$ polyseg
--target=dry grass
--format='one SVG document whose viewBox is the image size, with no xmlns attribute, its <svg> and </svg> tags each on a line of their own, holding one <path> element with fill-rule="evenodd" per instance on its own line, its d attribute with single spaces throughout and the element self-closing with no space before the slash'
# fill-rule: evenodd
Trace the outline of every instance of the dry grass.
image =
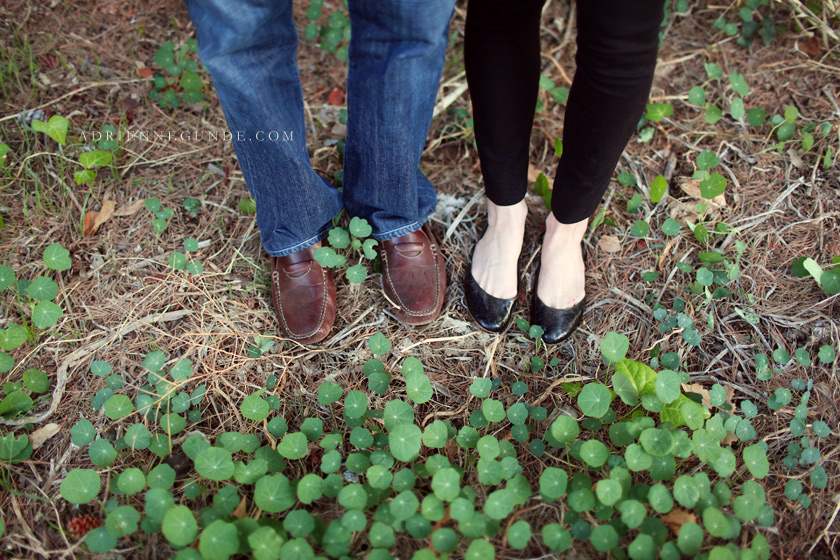
<svg viewBox="0 0 840 560">
<path fill-rule="evenodd" d="M 765 402 L 769 393 L 806 372 L 791 366 L 767 383 L 755 380 L 753 355 L 780 347 L 816 349 L 839 341 L 838 296 L 829 297 L 812 282 L 789 274 L 792 259 L 807 255 L 824 264 L 840 252 L 840 195 L 836 168 L 821 169 L 814 157 L 773 152 L 765 138 L 723 121 L 712 127 L 682 102 L 691 86 L 705 81 L 703 62 L 715 61 L 728 71 L 742 71 L 751 87 L 749 102 L 779 113 L 787 103 L 798 106 L 803 123 L 832 123 L 829 140 L 817 136 L 816 152 L 829 141 L 837 151 L 839 48 L 811 22 L 801 31 L 779 5 L 775 20 L 787 23 L 786 35 L 748 51 L 711 31 L 711 21 L 725 6 L 692 6 L 693 16 L 677 18 L 668 30 L 651 98 L 675 103 L 676 112 L 647 145 L 632 141 L 618 167 L 648 183 L 658 174 L 667 173 L 672 197 L 650 212 L 654 243 L 645 243 L 626 233 L 638 216 L 623 210 L 634 189 L 611 189 L 604 208 L 616 227 L 603 225 L 589 235 L 588 307 L 584 324 L 571 341 L 546 352 L 561 359 L 559 366 L 531 375 L 521 363 L 534 347 L 512 330 L 504 337 L 476 331 L 465 310 L 459 283 L 482 222 L 481 180 L 470 130 L 454 110 L 469 109 L 468 94 L 460 95 L 433 123 L 423 169 L 444 196 L 456 204 L 431 218 L 442 242 L 450 281 L 444 313 L 431 326 L 407 329 L 386 312 L 377 274 L 359 287 L 337 278 L 339 310 L 332 336 L 315 349 L 284 341 L 258 360 L 247 357 L 254 335 L 276 330 L 269 303 L 263 257 L 253 217 L 234 210 L 247 191 L 229 144 L 152 141 L 127 145 L 114 177 L 100 176 L 90 191 L 72 185 L 72 174 L 61 168 L 52 141 L 21 133 L 12 116 L 35 106 L 71 118 L 74 131 L 92 131 L 130 117 L 133 130 L 225 129 L 222 112 L 213 94 L 208 110 L 162 110 L 148 99 L 148 83 L 137 77 L 137 67 L 149 65 L 162 40 L 181 42 L 193 33 L 185 9 L 179 1 L 35 4 L 13 0 L 0 8 L 7 75 L 0 110 L 3 141 L 13 148 L 0 197 L 4 227 L 0 233 L 0 252 L 22 278 L 42 273 L 41 253 L 56 240 L 71 250 L 74 266 L 56 277 L 65 314 L 53 335 L 14 351 L 17 367 L 1 380 L 18 379 L 23 368 L 38 367 L 53 375 L 64 366 L 69 380 L 50 419 L 62 429 L 23 464 L 3 468 L 0 507 L 7 525 L 2 544 L 9 557 L 86 557 L 86 551 L 61 530 L 78 511 L 57 496 L 66 469 L 88 465 L 87 455 L 70 444 L 69 428 L 90 410 L 90 398 L 104 383 L 88 371 L 90 359 L 106 359 L 131 384 L 141 386 L 143 355 L 157 347 L 172 360 L 188 357 L 196 364 L 196 380 L 209 388 L 199 429 L 208 435 L 248 429 L 237 404 L 273 374 L 291 425 L 303 414 L 320 416 L 329 429 L 334 418 L 312 398 L 324 377 L 350 388 L 366 389 L 360 367 L 369 356 L 365 339 L 379 330 L 394 341 L 389 367 L 410 354 L 423 360 L 436 392 L 432 401 L 416 408 L 417 419 L 440 418 L 463 424 L 471 409 L 468 385 L 475 375 L 522 379 L 544 407 L 565 407 L 571 402 L 559 382 L 605 377 L 598 341 L 610 330 L 630 337 L 630 358 L 646 360 L 652 347 L 678 352 L 697 382 L 719 382 L 734 388 L 734 398 Z M 693 309 L 686 273 L 672 272 L 678 260 L 694 263 L 702 247 L 687 235 L 662 244 L 658 226 L 668 216 L 684 218 L 694 201 L 676 186 L 691 176 L 693 159 L 701 148 L 719 152 L 730 184 L 724 205 L 712 211 L 735 230 L 714 240 L 713 246 L 730 249 L 737 238 L 747 244 L 736 289 L 755 297 L 750 305 L 741 295 Z M 777 513 L 777 524 L 766 532 L 776 558 L 837 558 L 840 547 L 838 426 L 840 390 L 836 365 L 814 368 L 811 419 L 823 418 L 836 431 L 821 445 L 830 483 L 807 510 L 784 499 L 787 471 L 780 466 L 769 479 L 768 498 Z M 304 42 L 299 50 L 308 112 L 335 119 L 326 94 L 344 82 L 344 70 L 333 57 Z M 561 86 L 574 74 L 574 41 L 566 26 L 570 8 L 566 2 L 553 2 L 544 18 L 544 70 Z M 111 219 L 96 236 L 82 237 L 78 228 L 82 211 L 115 199 L 118 210 L 151 195 L 176 211 L 166 232 L 156 237 L 146 210 Z M 679 334 L 658 332 L 650 306 L 682 296 L 704 339 L 699 350 L 688 346 Z M 562 134 L 562 106 L 537 115 L 532 144 L 532 165 L 552 174 L 554 138 Z M 793 437 L 788 430 L 792 409 L 757 418 L 756 428 L 779 462 Z M 206 242 L 197 257 L 206 267 L 200 277 L 174 273 L 165 260 L 189 235 Z M 531 284 L 545 211 L 538 197 L 529 195 L 530 217 L 524 253 L 525 285 Z M 444 77 L 444 95 L 463 85 L 461 48 L 463 5 L 453 20 L 454 39 Z M 315 167 L 329 177 L 340 168 L 335 148 L 323 147 L 331 126 L 313 128 L 309 139 Z M 130 557 L 154 558 L 167 555 L 160 535 L 120 551 Z M 559 521 L 562 509 L 538 501 L 520 514 L 527 520 Z M 204 200 L 202 211 L 192 218 L 180 206 L 187 195 Z M 621 249 L 610 254 L 598 248 L 601 235 L 618 236 Z M 5 291 L 6 322 L 24 311 Z M 815 57 L 801 52 L 813 29 L 819 32 Z M 95 424 L 101 434 L 123 430 L 100 415 Z M 651 269 L 661 272 L 658 282 L 644 283 L 640 274 Z M 761 318 L 752 326 L 736 312 L 739 308 Z M 525 472 L 539 472 L 541 461 L 533 457 Z M 49 411 L 48 398 L 32 412 Z M 714 318 L 715 329 L 705 327 L 708 314 Z M 519 305 L 525 317 L 528 293 Z M 507 549 L 501 557 L 523 556 Z M 574 557 L 595 555 L 583 549 Z M 546 554 L 535 547 L 526 554 Z"/>
</svg>

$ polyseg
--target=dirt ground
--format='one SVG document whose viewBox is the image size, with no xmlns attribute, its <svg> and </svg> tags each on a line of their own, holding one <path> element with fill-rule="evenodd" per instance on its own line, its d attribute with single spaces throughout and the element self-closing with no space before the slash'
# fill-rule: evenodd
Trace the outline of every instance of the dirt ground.
<svg viewBox="0 0 840 560">
<path fill-rule="evenodd" d="M 711 26 L 715 16 L 738 9 L 727 2 L 690 2 L 689 14 L 672 19 L 666 28 L 651 100 L 672 103 L 676 113 L 655 126 L 651 142 L 631 141 L 615 172 L 631 173 L 645 186 L 658 174 L 667 175 L 670 197 L 657 206 L 648 204 L 636 215 L 625 210 L 637 188 L 612 184 L 603 204 L 606 222 L 588 233 L 587 308 L 584 323 L 569 342 L 541 351 L 561 362 L 532 375 L 521 364 L 534 347 L 515 327 L 502 337 L 477 330 L 466 311 L 460 282 L 484 218 L 482 182 L 470 121 L 462 54 L 465 2 L 457 5 L 438 105 L 421 167 L 439 191 L 439 206 L 431 219 L 446 258 L 449 285 L 442 317 L 426 327 L 407 329 L 386 312 L 378 273 L 356 287 L 337 274 L 338 312 L 332 335 L 315 348 L 284 341 L 258 359 L 248 356 L 255 335 L 277 332 L 268 292 L 266 265 L 254 216 L 236 208 L 248 194 L 230 142 L 151 139 L 126 143 L 113 175 L 103 171 L 91 186 L 75 185 L 50 140 L 21 130 L 17 115 L 35 109 L 70 118 L 73 136 L 122 124 L 136 130 L 226 130 L 216 93 L 207 90 L 208 104 L 164 110 L 151 100 L 149 78 L 141 75 L 164 40 L 182 44 L 195 34 L 183 3 L 167 0 L 112 2 L 8 2 L 0 8 L 4 74 L 0 103 L 0 139 L 12 148 L 0 191 L 2 262 L 28 278 L 41 272 L 44 247 L 57 241 L 70 250 L 74 266 L 56 277 L 65 314 L 52 334 L 12 352 L 19 367 L 0 376 L 5 383 L 32 366 L 48 372 L 54 385 L 62 366 L 69 376 L 56 410 L 45 419 L 62 427 L 27 462 L 2 468 L 0 504 L 7 527 L 1 544 L 10 558 L 86 557 L 88 553 L 61 530 L 78 511 L 58 496 L 58 485 L 65 471 L 88 462 L 85 454 L 71 444 L 69 429 L 90 407 L 90 398 L 104 383 L 89 372 L 90 359 L 107 360 L 129 380 L 140 378 L 142 357 L 153 348 L 191 359 L 209 391 L 200 428 L 207 434 L 247 428 L 237 404 L 274 373 L 279 379 L 277 393 L 293 413 L 321 414 L 313 397 L 323 378 L 339 378 L 345 387 L 366 389 L 360 366 L 370 357 L 365 340 L 379 330 L 394 342 L 393 360 L 412 354 L 422 360 L 436 392 L 431 402 L 417 406 L 417 416 L 466 421 L 469 383 L 476 374 L 519 378 L 544 406 L 564 407 L 573 402 L 560 383 L 605 378 L 598 343 L 609 330 L 629 336 L 629 358 L 647 361 L 653 348 L 679 353 L 694 382 L 731 386 L 735 402 L 748 397 L 758 404 L 805 371 L 790 366 L 767 382 L 755 379 L 754 347 L 769 355 L 778 347 L 816 349 L 840 341 L 838 297 L 827 294 L 811 279 L 791 275 L 792 260 L 805 255 L 824 265 L 840 252 L 840 196 L 837 167 L 820 165 L 826 146 L 838 151 L 840 71 L 838 42 L 778 2 L 769 11 L 784 31 L 767 47 L 759 40 L 748 50 Z M 824 419 L 834 430 L 821 449 L 830 482 L 807 509 L 784 498 L 785 471 L 778 469 L 767 497 L 777 514 L 776 525 L 764 531 L 777 558 L 840 558 L 840 438 L 838 434 L 840 387 L 836 363 L 829 367 L 814 365 L 806 375 L 814 380 L 811 417 Z M 734 230 L 711 240 L 711 246 L 727 249 L 738 239 L 746 244 L 733 296 L 699 309 L 687 289 L 692 277 L 675 269 L 677 261 L 694 262 L 702 247 L 690 234 L 669 238 L 658 229 L 666 217 L 691 218 L 696 200 L 688 191 L 696 154 L 705 149 L 718 153 L 729 184 L 724 199 L 708 205 L 712 220 L 726 222 Z M 726 118 L 711 126 L 686 101 L 691 87 L 708 82 L 703 65 L 708 61 L 744 75 L 750 87 L 749 102 L 774 114 L 796 105 L 801 123 L 831 124 L 829 136 L 817 135 L 813 153 L 776 152 L 767 127 L 755 130 Z M 344 87 L 345 65 L 315 44 L 302 40 L 299 53 L 313 166 L 328 178 L 341 168 L 335 142 L 341 135 L 335 89 Z M 543 17 L 543 73 L 565 88 L 574 74 L 573 8 L 567 1 L 552 1 Z M 532 168 L 552 176 L 554 139 L 562 135 L 564 109 L 542 90 L 544 109 L 536 114 L 531 153 Z M 703 338 L 700 348 L 690 347 L 676 331 L 661 333 L 650 309 L 657 301 L 669 306 L 680 296 Z M 779 462 L 793 438 L 789 431 L 792 409 L 757 417 L 755 427 Z M 523 261 L 525 287 L 532 284 L 546 210 L 532 190 Z M 199 240 L 203 275 L 174 273 L 166 261 L 188 236 Z M 153 196 L 175 211 L 165 232 L 155 235 L 150 214 L 135 202 Z M 116 202 L 116 213 L 93 235 L 81 235 L 83 212 L 100 209 L 107 199 Z M 121 551 L 129 557 L 157 558 L 167 546 L 159 534 L 137 547 Z M 24 312 L 11 291 L 4 291 L 2 326 Z M 526 518 L 560 519 L 561 511 L 546 504 L 527 513 Z M 646 241 L 628 232 L 638 218 L 650 218 L 651 231 Z M 201 211 L 190 215 L 182 206 L 185 196 L 202 200 Z M 44 414 L 55 396 L 47 395 L 31 412 Z M 530 291 L 521 292 L 520 316 L 526 318 Z M 641 278 L 647 270 L 661 273 L 654 283 Z M 302 30 L 306 5 L 294 7 Z M 709 85 L 706 92 L 722 98 L 722 86 Z M 100 415 L 97 430 L 109 430 L 109 420 Z M 525 557 L 511 549 L 501 557 Z M 744 319 L 745 313 L 758 317 L 754 325 Z"/>
</svg>

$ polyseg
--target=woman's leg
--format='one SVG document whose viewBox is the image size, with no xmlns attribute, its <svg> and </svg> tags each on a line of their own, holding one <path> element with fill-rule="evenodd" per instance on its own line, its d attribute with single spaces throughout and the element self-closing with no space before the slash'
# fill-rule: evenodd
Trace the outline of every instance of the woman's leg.
<svg viewBox="0 0 840 560">
<path fill-rule="evenodd" d="M 577 66 L 565 115 L 563 138 L 564 152 L 559 162 L 552 195 L 552 211 L 546 221 L 538 295 L 546 306 L 562 309 L 570 307 L 584 297 L 583 262 L 580 247 L 588 219 L 600 203 L 620 156 L 631 136 L 646 104 L 654 74 L 659 39 L 658 34 L 663 15 L 663 0 L 601 0 L 578 2 Z"/>
<path fill-rule="evenodd" d="M 481 288 L 494 297 L 509 299 L 517 294 L 517 262 L 522 245 L 527 208 L 523 200 L 526 191 L 530 141 L 539 84 L 540 66 L 540 16 L 544 0 L 469 0 L 465 33 L 465 65 L 473 109 L 476 139 L 488 202 L 488 229 L 476 246 L 472 262 L 472 273 Z"/>
</svg>

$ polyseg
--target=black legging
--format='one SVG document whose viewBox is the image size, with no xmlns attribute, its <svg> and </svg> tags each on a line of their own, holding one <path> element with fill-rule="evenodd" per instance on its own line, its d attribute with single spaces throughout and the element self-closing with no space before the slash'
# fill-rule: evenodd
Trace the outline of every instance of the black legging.
<svg viewBox="0 0 840 560">
<path fill-rule="evenodd" d="M 620 156 L 630 138 L 647 102 L 656 63 L 658 33 L 663 16 L 664 0 L 577 0 L 577 68 L 567 103 L 563 135 L 564 150 L 558 165 L 552 196 L 552 211 L 560 223 L 576 223 L 590 216 L 599 205 Z M 487 196 L 496 205 L 512 205 L 522 200 L 526 192 L 530 137 L 538 94 L 540 71 L 540 17 L 544 0 L 469 0 L 465 34 L 465 67 L 473 107 L 476 139 Z"/>
</svg>

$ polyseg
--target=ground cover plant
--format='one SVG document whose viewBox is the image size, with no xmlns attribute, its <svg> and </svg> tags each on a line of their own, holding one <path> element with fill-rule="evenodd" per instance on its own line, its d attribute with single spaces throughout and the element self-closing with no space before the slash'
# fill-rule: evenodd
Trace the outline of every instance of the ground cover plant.
<svg viewBox="0 0 840 560">
<path fill-rule="evenodd" d="M 442 317 L 422 330 L 402 327 L 383 309 L 375 242 L 365 221 L 340 215 L 316 258 L 335 270 L 339 305 L 336 327 L 321 347 L 303 347 L 276 337 L 252 200 L 241 178 L 208 74 L 198 62 L 192 29 L 182 4 L 4 4 L 0 126 L 0 306 L 0 553 L 9 557 L 140 558 L 634 558 L 836 558 L 840 549 L 838 363 L 840 270 L 840 200 L 836 163 L 840 140 L 837 15 L 830 4 L 756 1 L 715 4 L 669 1 L 662 23 L 662 52 L 651 99 L 587 235 L 589 305 L 583 326 L 568 343 L 547 348 L 527 320 L 527 293 L 514 327 L 502 337 L 478 331 L 468 320 L 458 282 L 481 226 L 481 190 L 461 54 L 464 6 L 456 7 L 444 78 L 422 167 L 440 192 L 432 224 L 439 233 L 451 280 Z M 315 168 L 340 186 L 346 116 L 343 89 L 350 29 L 342 1 L 296 3 L 310 151 Z M 562 119 L 574 69 L 573 2 L 550 2 L 543 17 L 543 78 L 532 143 L 525 285 L 531 283 L 556 157 L 562 154 Z"/>
</svg>

